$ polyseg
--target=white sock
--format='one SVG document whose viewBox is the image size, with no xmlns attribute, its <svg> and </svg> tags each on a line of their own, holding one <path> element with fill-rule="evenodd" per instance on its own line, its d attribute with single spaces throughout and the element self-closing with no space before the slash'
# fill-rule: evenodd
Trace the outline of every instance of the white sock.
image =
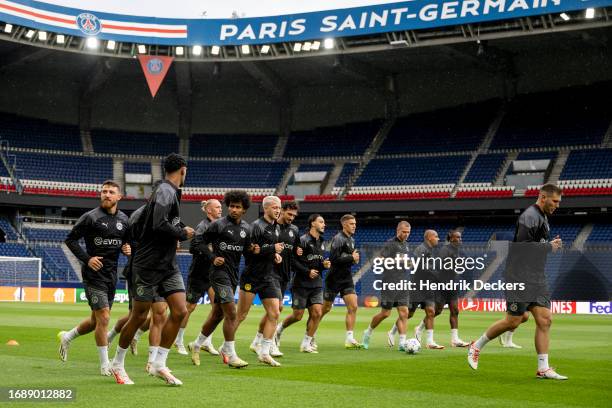
<svg viewBox="0 0 612 408">
<path fill-rule="evenodd" d="M 311 341 L 312 341 L 312 337 L 311 337 L 306 334 L 303 339 L 302 342 L 302 346 L 310 345 Z"/>
<path fill-rule="evenodd" d="M 115 327 L 113 327 L 107 334 L 107 341 L 109 344 L 112 343 L 113 339 L 115 338 L 118 333 L 115 329 Z"/>
<path fill-rule="evenodd" d="M 149 347 L 148 356 L 148 361 L 149 363 L 153 363 L 155 361 L 159 347 L 157 346 L 151 346 Z"/>
<path fill-rule="evenodd" d="M 235 349 L 235 341 L 225 341 L 222 346 L 222 348 L 225 352 L 225 353 L 229 355 L 230 357 L 235 355 L 236 354 Z"/>
<path fill-rule="evenodd" d="M 97 347 L 99 356 L 100 364 L 103 365 L 108 363 L 109 362 L 108 353 L 108 346 L 99 346 Z"/>
<path fill-rule="evenodd" d="M 549 369 L 548 356 L 548 354 L 539 354 L 537 355 L 538 359 L 538 371 L 543 371 Z"/>
<path fill-rule="evenodd" d="M 353 331 L 347 331 L 346 334 L 346 342 L 352 342 L 354 339 L 353 335 Z"/>
<path fill-rule="evenodd" d="M 209 338 L 201 333 L 200 333 L 195 341 L 195 343 L 196 347 L 201 348 L 207 341 L 208 339 Z"/>
<path fill-rule="evenodd" d="M 453 342 L 455 342 L 459 341 L 458 330 L 459 329 L 451 329 L 451 341 Z"/>
<path fill-rule="evenodd" d="M 476 342 L 474 346 L 480 350 L 482 350 L 484 347 L 490 340 L 486 335 L 486 331 Z"/>
<path fill-rule="evenodd" d="M 505 333 L 506 337 L 505 339 L 506 343 L 511 344 L 513 341 L 513 336 L 514 332 L 513 330 Z"/>
<path fill-rule="evenodd" d="M 137 341 L 138 341 L 141 336 L 146 332 L 144 331 L 139 328 L 136 332 L 134 336 L 134 340 Z"/>
<path fill-rule="evenodd" d="M 427 336 L 427 344 L 429 345 L 434 343 L 433 334 L 434 334 L 434 330 L 432 329 L 428 329 L 426 330 Z"/>
<path fill-rule="evenodd" d="M 74 328 L 64 334 L 64 339 L 67 341 L 71 341 L 80 335 L 78 332 L 77 327 L 74 327 Z"/>
<path fill-rule="evenodd" d="M 125 356 L 127 352 L 127 348 L 123 348 L 118 345 L 116 350 L 116 354 L 113 361 L 113 365 L 116 366 L 123 367 L 124 365 Z"/>
<path fill-rule="evenodd" d="M 398 332 L 397 326 L 396 323 L 394 323 L 390 331 L 391 334 L 394 335 Z"/>
<path fill-rule="evenodd" d="M 265 337 L 262 341 L 261 355 L 264 356 L 269 355 L 270 353 L 270 349 L 272 345 L 272 339 L 265 339 Z"/>
<path fill-rule="evenodd" d="M 370 336 L 372 335 L 373 331 L 374 330 L 370 327 L 372 326 L 368 326 L 367 331 L 366 329 L 366 333 Z"/>
<path fill-rule="evenodd" d="M 183 343 L 184 334 L 185 330 L 184 328 L 179 328 L 179 330 L 177 336 L 175 340 L 175 344 L 179 344 L 182 345 Z"/>
<path fill-rule="evenodd" d="M 279 335 L 282 334 L 282 333 L 284 329 L 283 324 L 282 322 L 277 325 L 276 331 Z"/>
<path fill-rule="evenodd" d="M 154 363 L 154 365 L 161 368 L 162 367 L 166 367 L 166 363 L 168 354 L 170 350 L 166 348 L 160 346 L 157 350 L 157 354 Z"/>
<path fill-rule="evenodd" d="M 257 345 L 261 344 L 261 343 L 263 339 L 263 334 L 259 332 L 258 331 L 252 343 L 253 345 Z"/>
<path fill-rule="evenodd" d="M 399 345 L 403 345 L 406 341 L 406 334 L 400 334 L 399 337 Z"/>
<path fill-rule="evenodd" d="M 416 329 L 417 329 L 417 331 L 421 332 L 425 329 L 425 325 L 424 321 L 421 321 L 419 325 L 418 325 Z"/>
</svg>

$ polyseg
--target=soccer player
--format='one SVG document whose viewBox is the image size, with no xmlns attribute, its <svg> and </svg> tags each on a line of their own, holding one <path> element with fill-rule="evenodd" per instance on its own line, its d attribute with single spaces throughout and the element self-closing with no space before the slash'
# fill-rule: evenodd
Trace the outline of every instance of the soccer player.
<svg viewBox="0 0 612 408">
<path fill-rule="evenodd" d="M 282 203 L 280 216 L 277 221 L 279 228 L 279 241 L 283 243 L 284 247 L 281 253 L 282 262 L 276 266 L 280 271 L 280 285 L 281 297 L 279 300 L 279 314 L 283 309 L 283 302 L 284 296 L 291 278 L 291 270 L 295 257 L 302 254 L 302 250 L 299 246 L 300 240 L 298 227 L 292 224 L 297 216 L 299 207 L 296 201 L 286 201 Z M 256 351 L 260 346 L 263 339 L 263 332 L 267 318 L 264 314 L 260 322 L 257 334 L 250 347 L 252 351 Z M 282 357 L 283 353 L 278 348 L 280 344 L 279 337 L 275 336 L 275 340 L 272 345 L 270 353 L 271 357 Z M 281 324 L 280 322 L 277 329 Z"/>
<path fill-rule="evenodd" d="M 82 270 L 83 283 L 86 296 L 90 307 L 92 311 L 91 316 L 69 331 L 57 333 L 60 341 L 59 352 L 61 361 L 66 361 L 71 343 L 76 337 L 95 331 L 95 339 L 98 350 L 101 374 L 105 376 L 111 376 L 111 370 L 108 354 L 108 343 L 107 334 L 111 310 L 116 288 L 117 276 L 117 264 L 120 251 L 129 256 L 131 252 L 130 246 L 123 241 L 127 228 L 128 217 L 117 208 L 118 204 L 122 197 L 119 185 L 110 179 L 102 184 L 100 206 L 82 215 L 67 236 L 65 243 L 74 255 L 83 263 Z M 83 250 L 79 244 L 81 237 L 85 240 L 86 250 Z"/>
<path fill-rule="evenodd" d="M 300 346 L 300 351 L 307 353 L 317 353 L 318 351 L 313 347 L 314 337 L 322 316 L 323 292 L 323 285 L 322 276 L 323 270 L 330 268 L 331 264 L 329 260 L 324 258 L 324 245 L 323 236 L 325 229 L 325 222 L 323 217 L 318 214 L 311 214 L 308 219 L 309 231 L 299 238 L 299 246 L 302 250 L 302 254 L 295 256 L 292 265 L 295 273 L 292 286 L 292 314 L 279 324 L 276 329 L 275 338 L 279 344 L 283 330 L 302 319 L 305 309 L 308 309 L 309 316 L 305 335 Z"/>
<path fill-rule="evenodd" d="M 326 278 L 324 294 L 323 316 L 331 310 L 336 295 L 340 294 L 346 304 L 347 312 L 345 320 L 346 331 L 345 348 L 350 349 L 359 349 L 363 347 L 354 338 L 354 333 L 353 333 L 358 305 L 358 299 L 356 293 L 351 270 L 353 265 L 359 264 L 360 256 L 355 247 L 354 235 L 356 230 L 356 219 L 353 215 L 345 214 L 340 220 L 343 229 L 334 236 L 331 242 L 330 256 L 331 266 Z"/>
<path fill-rule="evenodd" d="M 554 184 L 546 184 L 541 187 L 536 203 L 527 208 L 519 217 L 515 228 L 514 243 L 511 247 L 507 262 L 506 281 L 523 279 L 528 286 L 527 290 L 534 300 L 528 302 L 520 301 L 514 297 L 515 293 L 506 291 L 507 305 L 507 313 L 505 318 L 496 322 L 489 327 L 477 341 L 471 343 L 468 350 L 468 362 L 471 368 L 477 370 L 479 361 L 479 355 L 481 351 L 489 341 L 507 331 L 516 329 L 526 319 L 528 311 L 532 314 L 536 323 L 535 340 L 535 346 L 537 353 L 538 369 L 535 377 L 542 379 L 567 380 L 568 377 L 559 374 L 549 366 L 548 358 L 550 329 L 552 321 L 552 317 L 550 309 L 550 298 L 545 277 L 545 265 L 548 252 L 562 249 L 562 240 L 558 236 L 550 241 L 550 227 L 547 219 L 559 206 L 561 200 L 562 190 Z"/>
<path fill-rule="evenodd" d="M 409 312 L 408 308 L 409 294 L 407 291 L 395 290 L 383 290 L 381 294 L 381 310 L 378 314 L 374 315 L 368 328 L 365 330 L 362 344 L 365 349 L 369 349 L 369 343 L 374 329 L 384 320 L 389 317 L 393 308 L 397 308 L 399 316 L 396 325 L 399 332 L 399 351 L 405 351 L 405 343 L 406 339 L 407 323 Z M 380 256 L 384 258 L 392 258 L 408 256 L 409 252 L 407 241 L 411 231 L 411 225 L 406 221 L 400 221 L 397 226 L 396 231 L 396 236 L 387 241 L 384 246 Z M 406 278 L 406 270 L 402 269 L 394 269 L 385 269 L 382 277 L 383 283 L 390 283 L 395 284 L 399 283 Z"/>
<path fill-rule="evenodd" d="M 281 200 L 275 196 L 268 196 L 263 199 L 262 206 L 265 214 L 250 225 L 251 233 L 250 242 L 253 246 L 253 251 L 247 254 L 245 261 L 245 269 L 240 279 L 240 292 L 238 304 L 238 325 L 245 320 L 256 295 L 259 295 L 265 310 L 266 321 L 263 328 L 263 337 L 260 351 L 256 349 L 259 362 L 275 367 L 281 366 L 270 354 L 273 343 L 273 339 L 279 316 L 279 301 L 282 297 L 280 271 L 276 265 L 282 262 L 281 253 L 284 247 L 283 243 L 279 242 L 280 228 L 276 221 L 280 215 L 281 207 Z"/>
<path fill-rule="evenodd" d="M 209 245 L 203 243 L 203 236 L 204 232 L 212 222 L 222 217 L 222 207 L 220 202 L 215 199 L 210 199 L 202 202 L 202 210 L 206 214 L 206 218 L 198 224 L 194 238 L 191 243 L 190 248 L 193 258 L 190 268 L 186 293 L 188 314 L 182 323 L 175 344 L 179 350 L 179 354 L 184 354 L 183 337 L 184 331 L 191 313 L 195 310 L 198 301 L 204 293 L 208 294 L 211 305 L 211 310 L 207 318 L 214 330 L 223 319 L 223 315 L 219 305 L 214 303 L 214 292 L 210 284 L 210 270 L 214 256 Z M 214 347 L 212 343 L 212 336 L 207 336 L 205 344 L 199 344 L 196 340 L 188 345 L 191 352 L 192 362 L 198 367 L 200 363 L 199 354 L 201 348 L 212 355 L 220 355 Z"/>
<path fill-rule="evenodd" d="M 250 198 L 246 192 L 241 190 L 227 191 L 224 197 L 224 203 L 228 210 L 228 215 L 211 223 L 203 235 L 203 244 L 212 244 L 212 250 L 214 257 L 210 274 L 210 282 L 214 292 L 214 302 L 219 305 L 223 313 L 223 326 L 224 342 L 219 351 L 223 362 L 230 367 L 237 368 L 247 367 L 248 363 L 237 356 L 235 349 L 235 334 L 238 322 L 234 295 L 238 282 L 240 259 L 243 254 L 251 249 L 249 224 L 242 219 L 250 206 Z M 207 320 L 196 342 L 203 345 L 214 329 Z"/>
<path fill-rule="evenodd" d="M 153 192 L 144 210 L 142 232 L 138 240 L 138 249 L 135 253 L 132 263 L 133 282 L 135 290 L 132 312 L 128 321 L 121 331 L 118 347 L 112 365 L 112 371 L 118 384 L 134 384 L 124 369 L 125 354 L 136 331 L 146 319 L 153 300 L 159 295 L 165 298 L 171 311 L 162 331 L 160 345 L 157 351 L 157 355 L 149 373 L 159 377 L 170 385 L 182 385 L 181 381 L 172 374 L 166 365 L 168 353 L 177 334 L 181 322 L 187 313 L 183 280 L 176 263 L 176 254 L 177 242 L 191 239 L 194 234 L 193 228 L 183 225 L 180 220 L 180 189 L 184 184 L 187 171 L 187 163 L 183 157 L 172 152 L 164 160 L 165 179 Z"/>
</svg>

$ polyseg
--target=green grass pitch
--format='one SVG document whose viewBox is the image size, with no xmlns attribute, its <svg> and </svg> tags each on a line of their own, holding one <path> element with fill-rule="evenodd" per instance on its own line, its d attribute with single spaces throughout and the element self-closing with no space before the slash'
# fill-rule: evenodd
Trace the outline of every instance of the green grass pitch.
<svg viewBox="0 0 612 408">
<path fill-rule="evenodd" d="M 473 371 L 467 366 L 465 349 L 449 348 L 450 331 L 446 312 L 436 319 L 436 341 L 447 346 L 445 350 L 422 350 L 418 355 L 412 356 L 387 348 L 385 332 L 393 322 L 390 317 L 374 333 L 369 350 L 344 350 L 344 309 L 336 308 L 324 319 L 317 335 L 320 353 L 313 355 L 299 353 L 298 346 L 304 332 L 304 321 L 284 331 L 281 348 L 285 354 L 280 368 L 263 367 L 248 349 L 263 309 L 254 307 L 237 334 L 237 352 L 251 364 L 245 369 L 235 370 L 221 364 L 220 359 L 203 353 L 201 367 L 193 367 L 189 357 L 172 352 L 167 364 L 185 385 L 176 389 L 165 385 L 159 380 L 144 373 L 148 343 L 145 335 L 140 341 L 139 356 L 126 356 L 126 368 L 136 386 L 118 386 L 112 378 L 100 376 L 93 334 L 77 338 L 71 346 L 68 363 L 60 362 L 57 353 L 56 332 L 71 328 L 89 313 L 87 305 L 66 305 L 2 303 L 0 309 L 0 387 L 76 388 L 76 402 L 0 402 L 1 407 L 51 406 L 118 407 L 291 407 L 310 406 L 333 407 L 469 406 L 580 407 L 612 407 L 612 320 L 606 316 L 554 315 L 550 358 L 551 364 L 570 379 L 564 382 L 535 379 L 536 361 L 533 345 L 534 324 L 532 319 L 516 332 L 515 342 L 524 346 L 522 350 L 501 349 L 497 341 L 490 343 L 481 355 L 479 371 Z M 460 317 L 460 336 L 465 340 L 473 339 L 502 314 L 465 312 Z M 210 306 L 200 306 L 192 316 L 185 337 L 186 342 L 193 340 Z M 376 309 L 359 309 L 355 334 L 359 340 Z M 115 305 L 112 323 L 127 311 L 126 305 Z M 223 340 L 219 330 L 213 338 L 218 347 Z M 5 346 L 9 339 L 16 339 L 20 345 L 16 347 Z M 412 319 L 409 323 L 409 338 L 415 323 Z M 109 351 L 112 359 L 117 340 Z M 420 310 L 415 317 L 422 318 Z"/>
</svg>

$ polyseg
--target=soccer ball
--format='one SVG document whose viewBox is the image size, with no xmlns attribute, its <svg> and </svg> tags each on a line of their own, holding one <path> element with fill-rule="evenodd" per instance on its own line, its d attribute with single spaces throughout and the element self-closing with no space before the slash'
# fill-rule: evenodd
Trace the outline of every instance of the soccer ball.
<svg viewBox="0 0 612 408">
<path fill-rule="evenodd" d="M 405 345 L 405 349 L 406 353 L 411 354 L 416 354 L 420 351 L 421 346 L 420 342 L 415 338 L 411 338 L 406 341 Z"/>
</svg>

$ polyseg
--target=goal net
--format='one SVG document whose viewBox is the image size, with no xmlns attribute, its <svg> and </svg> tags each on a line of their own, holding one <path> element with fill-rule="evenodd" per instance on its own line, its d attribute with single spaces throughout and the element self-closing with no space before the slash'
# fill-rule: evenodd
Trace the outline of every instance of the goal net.
<svg viewBox="0 0 612 408">
<path fill-rule="evenodd" d="M 41 296 L 41 285 L 42 263 L 41 258 L 13 257 L 0 256 L 0 286 L 14 288 L 14 301 L 32 301 L 35 299 L 25 299 L 25 292 L 22 288 L 26 287 L 33 288 L 37 288 L 37 297 L 36 301 L 40 302 Z"/>
</svg>

